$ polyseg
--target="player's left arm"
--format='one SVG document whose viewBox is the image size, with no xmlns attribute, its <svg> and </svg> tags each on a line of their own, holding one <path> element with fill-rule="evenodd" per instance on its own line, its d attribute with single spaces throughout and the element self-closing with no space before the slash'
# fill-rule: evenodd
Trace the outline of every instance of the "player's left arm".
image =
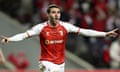
<svg viewBox="0 0 120 72">
<path fill-rule="evenodd" d="M 80 35 L 88 36 L 93 37 L 104 37 L 108 36 L 109 37 L 113 37 L 117 36 L 118 32 L 117 34 L 118 28 L 115 29 L 111 31 L 107 32 L 98 31 L 90 29 L 85 29 L 77 27 L 71 24 L 67 24 L 68 31 L 70 32 L 74 32 L 79 34 Z"/>
<path fill-rule="evenodd" d="M 115 37 L 119 34 L 117 32 L 118 30 L 119 29 L 115 29 L 111 31 L 107 32 L 103 32 L 89 29 L 80 29 L 79 35 L 80 34 L 85 35 L 85 36 L 98 37 L 105 37 L 106 36 L 111 37 Z"/>
</svg>

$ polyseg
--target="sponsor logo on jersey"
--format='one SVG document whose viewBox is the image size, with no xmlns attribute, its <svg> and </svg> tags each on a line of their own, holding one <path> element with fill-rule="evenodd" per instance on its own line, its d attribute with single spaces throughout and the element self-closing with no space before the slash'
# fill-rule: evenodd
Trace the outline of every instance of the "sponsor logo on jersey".
<svg viewBox="0 0 120 72">
<path fill-rule="evenodd" d="M 46 45 L 51 44 L 58 44 L 63 43 L 63 40 L 45 40 L 45 44 L 48 44 Z"/>
</svg>

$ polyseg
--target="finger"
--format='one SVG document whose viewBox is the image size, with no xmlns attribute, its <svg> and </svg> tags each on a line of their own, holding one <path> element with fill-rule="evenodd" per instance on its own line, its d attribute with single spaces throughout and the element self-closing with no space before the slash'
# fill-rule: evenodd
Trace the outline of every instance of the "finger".
<svg viewBox="0 0 120 72">
<path fill-rule="evenodd" d="M 116 32 L 112 33 L 112 36 L 115 37 L 119 34 L 118 33 L 114 33 Z"/>
<path fill-rule="evenodd" d="M 119 30 L 119 29 L 120 28 L 117 28 L 111 31 L 115 32 Z"/>
</svg>

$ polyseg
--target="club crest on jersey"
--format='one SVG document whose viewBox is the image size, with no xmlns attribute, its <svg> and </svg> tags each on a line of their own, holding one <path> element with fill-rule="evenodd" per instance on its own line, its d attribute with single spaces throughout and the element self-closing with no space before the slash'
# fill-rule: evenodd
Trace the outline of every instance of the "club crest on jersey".
<svg viewBox="0 0 120 72">
<path fill-rule="evenodd" d="M 45 44 L 47 45 L 52 44 L 58 44 L 63 43 L 63 40 L 45 40 Z"/>
<path fill-rule="evenodd" d="M 63 31 L 61 31 L 63 30 L 59 31 L 60 35 L 63 36 Z"/>
<path fill-rule="evenodd" d="M 49 36 L 49 32 L 46 32 L 46 35 Z"/>
</svg>

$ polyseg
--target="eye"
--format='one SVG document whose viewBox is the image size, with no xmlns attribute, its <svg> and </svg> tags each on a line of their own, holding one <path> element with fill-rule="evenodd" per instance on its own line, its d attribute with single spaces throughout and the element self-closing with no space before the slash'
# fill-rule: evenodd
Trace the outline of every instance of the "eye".
<svg viewBox="0 0 120 72">
<path fill-rule="evenodd" d="M 59 13 L 60 13 L 60 11 L 56 12 Z"/>
<path fill-rule="evenodd" d="M 56 13 L 56 11 L 52 11 L 52 13 Z"/>
</svg>

